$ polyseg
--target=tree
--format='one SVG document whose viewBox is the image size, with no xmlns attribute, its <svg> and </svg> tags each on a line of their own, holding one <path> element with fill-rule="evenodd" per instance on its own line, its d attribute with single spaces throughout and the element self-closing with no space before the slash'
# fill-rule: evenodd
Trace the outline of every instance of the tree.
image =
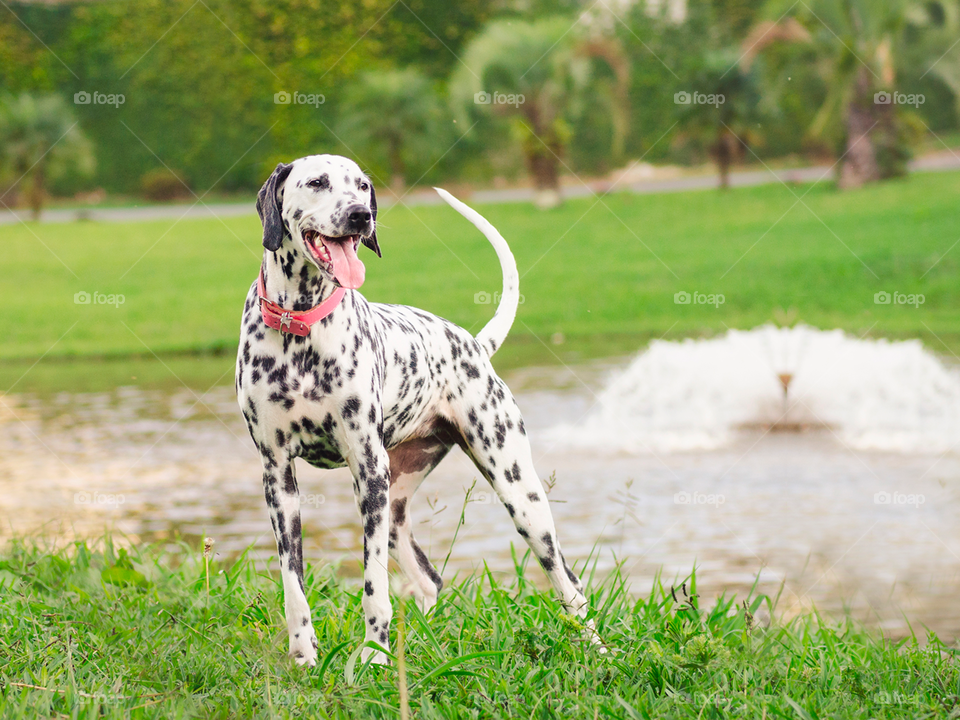
<svg viewBox="0 0 960 720">
<path fill-rule="evenodd" d="M 402 194 L 411 173 L 428 171 L 432 148 L 442 145 L 441 105 L 431 81 L 413 68 L 366 73 L 362 75 L 346 90 L 340 124 L 340 134 L 351 150 L 360 154 L 366 163 L 385 168 L 390 174 L 391 189 L 398 195 Z"/>
<path fill-rule="evenodd" d="M 458 108 L 509 118 L 513 137 L 518 140 L 527 166 L 538 193 L 536 202 L 543 207 L 555 205 L 560 201 L 559 188 L 560 160 L 571 137 L 569 118 L 576 112 L 579 99 L 590 75 L 590 59 L 579 51 L 579 33 L 574 21 L 565 17 L 550 17 L 537 20 L 501 20 L 492 23 L 466 47 L 462 63 L 452 81 L 451 94 Z"/>
<path fill-rule="evenodd" d="M 683 134 L 705 144 L 717 165 L 721 189 L 728 189 L 731 166 L 741 156 L 743 148 L 758 143 L 761 138 L 757 129 L 759 94 L 758 85 L 754 74 L 739 63 L 741 53 L 736 46 L 728 46 L 718 50 L 706 50 L 702 56 L 702 65 L 691 81 L 693 91 L 678 92 Z"/>
<path fill-rule="evenodd" d="M 78 128 L 72 108 L 58 95 L 33 96 L 23 93 L 16 97 L 8 97 L 0 101 L 0 169 L 14 184 L 6 190 L 5 195 L 22 182 L 26 187 L 26 196 L 34 217 L 38 220 L 46 195 L 47 182 L 72 174 L 89 177 L 94 169 L 94 158 L 89 141 Z M 0 195 L 0 203 L 6 203 Z"/>
<path fill-rule="evenodd" d="M 748 64 L 755 53 L 776 42 L 802 42 L 808 44 L 828 90 L 809 130 L 810 136 L 833 145 L 840 156 L 839 186 L 849 188 L 906 173 L 911 133 L 909 111 L 895 101 L 885 102 L 899 91 L 906 90 L 907 67 L 926 65 L 950 84 L 950 76 L 957 63 L 948 61 L 938 68 L 937 56 L 943 53 L 944 23 L 956 18 L 954 2 L 917 2 L 913 0 L 815 0 L 790 7 L 784 5 L 785 0 L 774 0 L 767 13 L 781 20 L 758 24 L 744 43 Z"/>
</svg>

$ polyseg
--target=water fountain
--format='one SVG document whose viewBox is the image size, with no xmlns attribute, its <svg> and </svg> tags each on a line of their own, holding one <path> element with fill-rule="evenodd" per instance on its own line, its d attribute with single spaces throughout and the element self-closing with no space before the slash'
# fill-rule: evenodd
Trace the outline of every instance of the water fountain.
<svg viewBox="0 0 960 720">
<path fill-rule="evenodd" d="M 803 431 L 830 428 L 837 439 L 853 448 L 913 452 L 945 452 L 960 444 L 960 375 L 916 341 L 897 342 L 856 338 L 837 330 L 827 331 L 800 325 L 793 327 L 764 326 L 748 331 L 732 330 L 722 336 L 705 340 L 655 341 L 609 381 L 594 408 L 582 422 L 553 428 L 553 436 L 581 449 L 643 453 L 713 449 L 726 445 L 744 431 Z"/>
</svg>

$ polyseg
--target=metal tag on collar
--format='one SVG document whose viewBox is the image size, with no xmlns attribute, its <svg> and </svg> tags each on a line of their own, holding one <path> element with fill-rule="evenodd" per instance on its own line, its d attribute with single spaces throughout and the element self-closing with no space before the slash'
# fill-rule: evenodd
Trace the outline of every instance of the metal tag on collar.
<svg viewBox="0 0 960 720">
<path fill-rule="evenodd" d="M 280 319 L 280 329 L 283 331 L 289 331 L 293 319 L 290 311 L 286 311 L 281 314 Z"/>
</svg>

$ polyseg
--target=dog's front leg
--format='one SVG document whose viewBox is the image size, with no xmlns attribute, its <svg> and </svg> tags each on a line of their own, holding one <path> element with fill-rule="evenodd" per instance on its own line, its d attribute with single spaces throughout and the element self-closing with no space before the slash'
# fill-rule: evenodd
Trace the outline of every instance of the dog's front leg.
<svg viewBox="0 0 960 720">
<path fill-rule="evenodd" d="M 392 614 L 389 592 L 388 568 L 389 516 L 389 460 L 386 450 L 375 435 L 356 438 L 351 446 L 355 451 L 350 453 L 349 464 L 354 477 L 354 490 L 364 534 L 363 552 L 364 570 L 364 581 L 362 602 L 365 618 L 365 641 L 373 641 L 385 649 L 389 649 L 389 636 Z M 370 647 L 365 647 L 361 652 L 361 659 L 365 661 L 372 656 L 372 663 L 387 664 L 387 659 L 384 654 Z"/>
<path fill-rule="evenodd" d="M 295 476 L 294 458 L 288 457 L 279 447 L 271 451 L 261 452 L 264 469 L 263 481 L 265 497 L 277 543 L 284 593 L 285 613 L 289 637 L 289 653 L 298 665 L 315 666 L 317 657 L 317 639 L 312 625 L 310 608 L 305 595 L 303 583 L 302 538 L 300 511 L 300 496 Z"/>
</svg>

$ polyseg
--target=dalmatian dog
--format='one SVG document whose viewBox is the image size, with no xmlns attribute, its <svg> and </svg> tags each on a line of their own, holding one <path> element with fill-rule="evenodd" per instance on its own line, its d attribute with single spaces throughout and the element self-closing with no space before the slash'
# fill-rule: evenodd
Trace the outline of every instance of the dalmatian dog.
<svg viewBox="0 0 960 720">
<path fill-rule="evenodd" d="M 385 664 L 392 610 L 388 587 L 388 555 L 397 560 L 424 612 L 434 606 L 443 581 L 412 535 L 411 499 L 426 475 L 458 444 L 493 488 L 543 568 L 567 611 L 585 620 L 587 605 L 580 580 L 563 558 L 546 496 L 534 466 L 523 418 L 512 395 L 489 362 L 513 324 L 519 297 L 519 279 L 515 261 L 506 241 L 483 217 L 441 189 L 442 198 L 486 235 L 500 258 L 504 293 L 494 316 L 476 337 L 448 321 L 413 307 L 370 303 L 357 290 L 364 282 L 365 268 L 357 253 L 361 244 L 380 256 L 376 225 L 377 205 L 373 183 L 352 160 L 337 156 L 315 155 L 278 165 L 259 193 L 257 207 L 262 221 L 264 254 L 259 279 L 250 286 L 244 307 L 236 373 L 238 401 L 262 462 L 264 492 L 279 552 L 290 653 L 299 665 L 314 666 L 318 645 L 304 591 L 300 499 L 294 462 L 297 457 L 318 468 L 349 467 L 363 530 L 363 608 L 366 624 L 362 660 Z"/>
</svg>

